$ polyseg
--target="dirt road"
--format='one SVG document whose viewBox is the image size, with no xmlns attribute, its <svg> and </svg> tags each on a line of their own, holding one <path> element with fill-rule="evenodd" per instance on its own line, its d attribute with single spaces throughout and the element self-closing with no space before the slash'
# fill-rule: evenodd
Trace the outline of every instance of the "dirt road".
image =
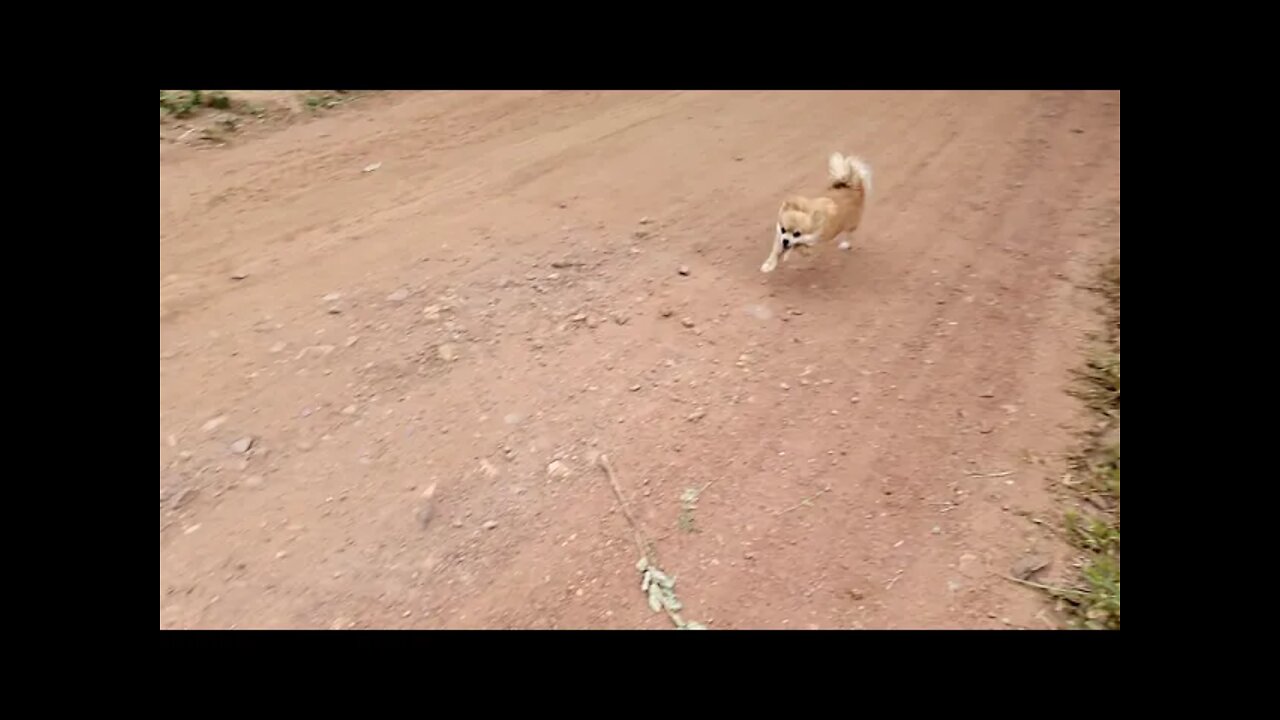
<svg viewBox="0 0 1280 720">
<path fill-rule="evenodd" d="M 1119 93 L 484 92 L 387 94 L 369 97 L 340 112 L 216 150 L 162 145 L 160 165 L 160 627 L 671 628 L 640 595 L 633 537 L 594 456 L 605 451 L 691 618 L 715 628 L 1048 627 L 1056 621 L 1039 595 L 997 577 L 1030 553 L 1054 561 L 1040 578 L 1069 575 L 1072 552 L 1055 538 L 1053 486 L 1083 415 L 1064 389 L 1097 320 L 1081 284 L 1119 243 L 1120 113 Z M 790 260 L 769 276 L 761 273 L 777 206 L 785 194 L 821 190 L 831 150 L 860 154 L 875 168 L 875 193 L 851 251 Z M 692 510 L 682 509 L 682 494 L 705 487 Z"/>
</svg>

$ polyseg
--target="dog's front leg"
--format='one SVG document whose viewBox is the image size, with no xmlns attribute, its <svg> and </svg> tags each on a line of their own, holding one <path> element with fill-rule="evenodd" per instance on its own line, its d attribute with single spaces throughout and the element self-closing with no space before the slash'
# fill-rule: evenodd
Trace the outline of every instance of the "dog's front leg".
<svg viewBox="0 0 1280 720">
<path fill-rule="evenodd" d="M 768 273 L 776 269 L 778 262 L 779 256 L 782 251 L 781 241 L 775 239 L 769 256 L 761 267 L 761 272 Z"/>
</svg>

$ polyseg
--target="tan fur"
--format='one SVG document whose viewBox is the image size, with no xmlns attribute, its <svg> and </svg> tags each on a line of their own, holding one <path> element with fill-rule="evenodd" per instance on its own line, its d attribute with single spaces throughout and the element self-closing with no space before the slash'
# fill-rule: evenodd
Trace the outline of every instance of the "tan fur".
<svg viewBox="0 0 1280 720">
<path fill-rule="evenodd" d="M 861 221 L 870 184 L 870 170 L 862 161 L 836 153 L 831 156 L 829 163 L 831 182 L 823 195 L 813 198 L 797 196 L 785 199 L 778 213 L 778 222 L 770 255 L 761 269 L 764 273 L 775 269 L 779 259 L 785 260 L 792 249 L 822 248 L 830 244 L 840 235 L 855 232 Z"/>
</svg>

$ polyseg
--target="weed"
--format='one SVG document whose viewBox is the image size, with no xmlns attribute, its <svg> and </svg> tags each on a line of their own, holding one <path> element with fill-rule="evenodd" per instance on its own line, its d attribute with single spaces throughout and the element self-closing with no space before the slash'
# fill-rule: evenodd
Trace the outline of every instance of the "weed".
<svg viewBox="0 0 1280 720">
<path fill-rule="evenodd" d="M 1078 513 L 1066 513 L 1065 522 L 1068 537 L 1086 556 L 1078 581 L 1078 589 L 1055 594 L 1075 615 L 1076 625 L 1092 629 L 1120 629 L 1120 569 L 1121 545 L 1119 420 L 1120 416 L 1120 266 L 1118 255 L 1100 273 L 1098 284 L 1090 289 L 1104 297 L 1107 320 L 1107 331 L 1102 339 L 1105 349 L 1090 360 L 1077 375 L 1078 382 L 1073 394 L 1083 400 L 1090 409 L 1105 419 L 1101 424 L 1104 430 L 1091 435 L 1074 464 L 1086 481 L 1080 490 L 1099 496 L 1099 513 L 1086 518 Z"/>
</svg>

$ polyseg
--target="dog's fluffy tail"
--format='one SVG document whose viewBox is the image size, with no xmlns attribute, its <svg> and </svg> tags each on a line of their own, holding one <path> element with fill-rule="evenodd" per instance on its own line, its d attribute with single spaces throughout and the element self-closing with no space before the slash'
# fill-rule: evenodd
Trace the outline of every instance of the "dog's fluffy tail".
<svg viewBox="0 0 1280 720">
<path fill-rule="evenodd" d="M 833 187 L 860 187 L 869 196 L 871 189 L 872 174 L 870 167 L 862 160 L 854 156 L 846 156 L 838 152 L 832 154 L 829 159 L 829 173 Z"/>
</svg>

